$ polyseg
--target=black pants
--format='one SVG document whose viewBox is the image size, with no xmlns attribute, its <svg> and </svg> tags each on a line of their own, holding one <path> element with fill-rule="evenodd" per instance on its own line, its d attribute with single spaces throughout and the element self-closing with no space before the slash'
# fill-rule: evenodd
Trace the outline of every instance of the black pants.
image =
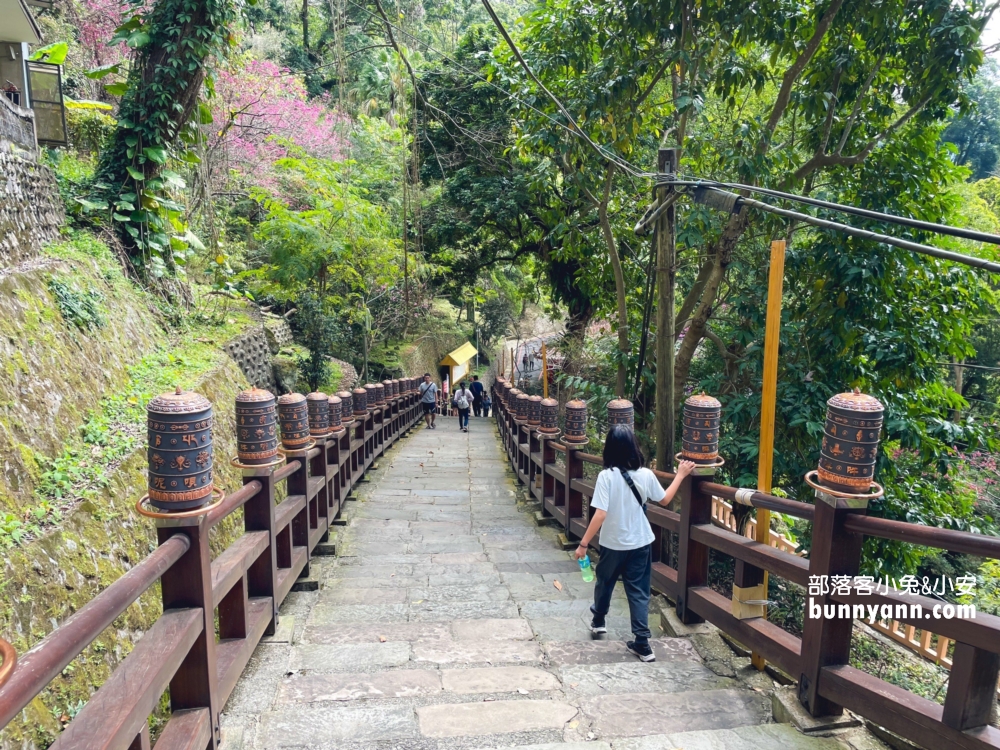
<svg viewBox="0 0 1000 750">
<path fill-rule="evenodd" d="M 482 403 L 482 399 L 476 396 L 473 401 L 473 414 L 477 417 L 481 416 Z"/>
<path fill-rule="evenodd" d="M 596 566 L 595 602 L 592 610 L 599 621 L 603 621 L 609 610 L 613 591 L 617 580 L 621 577 L 629 604 L 632 632 L 639 643 L 648 642 L 651 632 L 648 626 L 648 610 L 650 598 L 651 566 L 651 544 L 634 550 L 615 550 L 600 546 L 600 561 Z"/>
</svg>

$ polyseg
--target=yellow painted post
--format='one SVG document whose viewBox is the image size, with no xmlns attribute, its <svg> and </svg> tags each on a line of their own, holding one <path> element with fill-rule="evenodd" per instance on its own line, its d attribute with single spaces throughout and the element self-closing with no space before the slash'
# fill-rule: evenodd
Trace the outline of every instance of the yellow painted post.
<svg viewBox="0 0 1000 750">
<path fill-rule="evenodd" d="M 543 397 L 546 399 L 549 397 L 548 392 L 547 362 L 547 354 L 546 345 L 543 341 L 541 348 L 542 362 Z"/>
<path fill-rule="evenodd" d="M 777 375 L 783 288 L 784 265 L 786 244 L 784 240 L 773 240 L 771 246 L 764 351 L 760 439 L 758 463 L 758 491 L 770 492 L 772 484 Z M 758 509 L 756 521 L 756 541 L 766 544 L 770 544 L 770 510 Z M 764 670 L 765 659 L 755 651 L 752 655 L 752 662 L 757 669 Z M 764 586 L 765 596 L 768 589 L 768 572 L 764 570 Z M 766 607 L 763 614 L 766 618 Z"/>
</svg>

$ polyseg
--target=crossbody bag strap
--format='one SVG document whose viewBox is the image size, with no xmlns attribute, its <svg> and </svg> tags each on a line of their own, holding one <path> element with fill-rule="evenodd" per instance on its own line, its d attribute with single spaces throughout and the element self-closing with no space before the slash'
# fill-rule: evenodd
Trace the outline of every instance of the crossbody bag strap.
<svg viewBox="0 0 1000 750">
<path fill-rule="evenodd" d="M 633 495 L 641 507 L 645 508 L 645 503 L 642 498 L 630 475 L 626 472 L 619 469 L 619 471 L 629 487 Z"/>
</svg>

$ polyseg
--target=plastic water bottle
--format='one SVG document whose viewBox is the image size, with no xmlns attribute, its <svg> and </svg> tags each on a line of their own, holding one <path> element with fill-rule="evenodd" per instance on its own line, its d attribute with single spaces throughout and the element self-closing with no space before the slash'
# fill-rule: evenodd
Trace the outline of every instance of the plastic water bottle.
<svg viewBox="0 0 1000 750">
<path fill-rule="evenodd" d="M 580 567 L 583 581 L 588 583 L 594 581 L 595 576 L 590 562 L 589 555 L 585 555 L 584 558 L 577 560 Z"/>
</svg>

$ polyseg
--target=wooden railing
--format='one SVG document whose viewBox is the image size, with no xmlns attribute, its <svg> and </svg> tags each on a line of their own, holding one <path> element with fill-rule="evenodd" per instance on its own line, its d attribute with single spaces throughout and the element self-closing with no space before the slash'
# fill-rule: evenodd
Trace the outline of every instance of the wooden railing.
<svg viewBox="0 0 1000 750">
<path fill-rule="evenodd" d="M 867 594 L 835 592 L 812 597 L 819 607 L 835 605 L 837 618 L 812 618 L 806 611 L 801 639 L 762 617 L 736 617 L 732 600 L 709 588 L 709 550 L 735 559 L 735 586 L 744 587 L 759 585 L 764 570 L 808 589 L 811 577 L 858 576 L 864 537 L 891 539 L 982 557 L 1000 558 L 1000 539 L 870 517 L 863 510 L 819 500 L 813 505 L 757 492 L 740 492 L 742 502 L 795 517 L 812 523 L 812 544 L 808 559 L 780 547 L 762 544 L 731 531 L 713 510 L 713 498 L 728 503 L 737 501 L 737 489 L 690 475 L 681 485 L 679 512 L 648 506 L 647 515 L 656 537 L 653 547 L 653 587 L 674 601 L 679 619 L 688 624 L 707 620 L 797 680 L 799 699 L 813 716 L 836 715 L 848 709 L 930 750 L 1000 748 L 1000 730 L 990 724 L 1000 666 L 1000 618 L 978 612 L 974 619 L 933 619 L 934 634 L 954 641 L 951 674 L 943 707 L 849 665 L 854 605 L 889 605 L 899 623 L 926 631 L 938 600 L 894 591 Z M 576 447 L 538 438 L 537 429 L 515 419 L 496 392 L 494 408 L 502 442 L 515 472 L 547 514 L 556 519 L 570 539 L 581 539 L 588 523 L 587 502 L 594 492 L 594 481 L 585 478 L 585 465 L 601 465 L 601 459 Z M 664 483 L 674 479 L 672 474 L 656 472 Z M 912 605 L 920 605 L 923 616 L 918 616 Z"/>
<path fill-rule="evenodd" d="M 155 746 L 157 750 L 201 750 L 218 747 L 219 714 L 261 638 L 275 632 L 278 609 L 297 579 L 309 575 L 309 558 L 339 514 L 351 490 L 373 461 L 420 419 L 420 411 L 415 392 L 393 398 L 331 436 L 317 439 L 313 449 L 289 455 L 287 464 L 279 469 L 244 470 L 244 484 L 206 514 L 190 519 L 167 519 L 157 522 L 158 548 L 18 659 L 0 640 L 0 728 L 6 725 L 121 614 L 158 580 L 162 590 L 163 613 L 51 746 L 56 750 L 138 750 L 150 747 L 148 721 L 165 690 L 169 690 L 171 714 Z M 209 529 L 242 507 L 245 532 L 214 560 L 210 559 Z M 280 482 L 287 482 L 287 496 L 276 504 L 276 489 Z"/>
</svg>

